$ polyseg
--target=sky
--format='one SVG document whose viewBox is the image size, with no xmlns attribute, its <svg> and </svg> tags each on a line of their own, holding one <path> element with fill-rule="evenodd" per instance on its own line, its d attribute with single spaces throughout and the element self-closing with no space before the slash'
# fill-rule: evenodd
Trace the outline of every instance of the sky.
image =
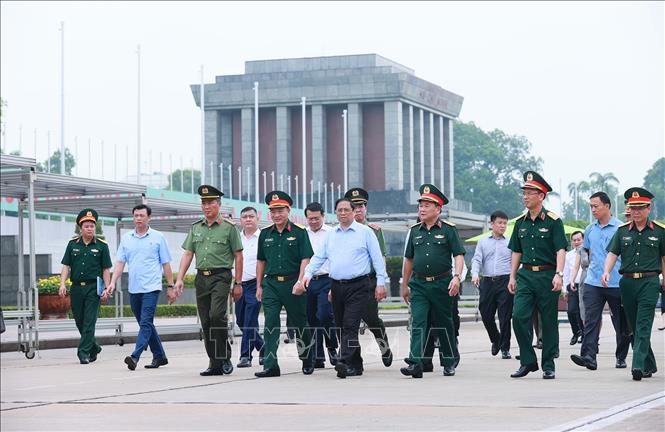
<svg viewBox="0 0 665 432">
<path fill-rule="evenodd" d="M 141 45 L 141 139 L 145 170 L 167 170 L 200 165 L 200 115 L 188 85 L 200 83 L 200 67 L 204 66 L 204 82 L 213 82 L 216 75 L 242 74 L 247 60 L 376 53 L 416 70 L 418 76 L 464 97 L 460 120 L 472 121 L 485 130 L 500 129 L 509 134 L 526 136 L 533 144 L 532 153 L 544 159 L 543 176 L 567 198 L 567 184 L 587 179 L 590 172 L 613 173 L 620 179 L 620 190 L 642 183 L 644 175 L 657 159 L 665 155 L 664 68 L 665 43 L 663 2 L 366 2 L 198 2 L 0 2 L 0 95 L 7 104 L 3 109 L 3 149 L 34 156 L 36 143 L 38 161 L 61 145 L 61 20 L 64 24 L 65 142 L 74 151 L 77 143 L 82 176 L 93 174 L 123 181 L 127 172 L 136 172 L 138 63 L 137 46 Z"/>
</svg>

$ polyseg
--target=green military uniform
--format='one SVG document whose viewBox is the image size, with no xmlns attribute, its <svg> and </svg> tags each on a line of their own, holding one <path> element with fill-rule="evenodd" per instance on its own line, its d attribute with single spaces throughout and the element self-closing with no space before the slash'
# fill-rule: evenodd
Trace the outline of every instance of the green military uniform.
<svg viewBox="0 0 665 432">
<path fill-rule="evenodd" d="M 314 253 L 305 228 L 288 220 L 281 233 L 274 224 L 261 230 L 258 242 L 257 259 L 265 262 L 264 275 L 262 282 L 262 301 L 265 321 L 264 332 L 265 349 L 264 356 L 264 371 L 278 371 L 277 349 L 281 328 L 280 313 L 283 306 L 286 310 L 289 324 L 295 329 L 299 356 L 305 366 L 310 366 L 311 333 L 307 323 L 307 295 L 293 295 L 292 290 L 298 279 L 302 260 L 311 258 Z M 293 200 L 285 193 L 278 190 L 267 194 L 265 202 L 270 208 L 291 206 Z"/>
<path fill-rule="evenodd" d="M 466 254 L 454 224 L 447 221 L 438 220 L 429 230 L 424 222 L 413 225 L 408 232 L 404 256 L 412 260 L 413 272 L 408 282 L 410 297 L 412 319 L 410 349 L 408 363 L 422 367 L 425 347 L 429 330 L 428 321 L 431 311 L 432 327 L 436 331 L 440 344 L 439 352 L 441 364 L 445 367 L 454 369 L 456 346 L 455 330 L 452 315 L 452 299 L 447 290 L 453 276 L 451 269 L 453 265 L 452 257 Z M 426 184 L 420 187 L 420 200 L 432 201 L 441 206 L 449 201 L 434 185 Z"/>
<path fill-rule="evenodd" d="M 231 269 L 234 265 L 235 253 L 244 250 L 238 231 L 233 223 L 219 216 L 210 226 L 205 218 L 198 220 L 193 224 L 182 246 L 184 250 L 193 252 L 196 258 L 197 274 L 195 278 L 195 284 L 198 312 L 201 322 L 206 352 L 210 360 L 209 367 L 215 369 L 222 367 L 223 361 L 231 358 L 231 349 L 228 339 L 228 324 L 227 317 L 228 299 L 231 287 Z M 212 186 L 203 185 L 197 190 L 202 199 L 219 199 L 223 194 Z"/>
<path fill-rule="evenodd" d="M 97 343 L 95 337 L 95 328 L 99 310 L 100 298 L 97 292 L 97 277 L 102 277 L 104 270 L 113 267 L 108 246 L 105 241 L 95 236 L 90 243 L 86 244 L 81 234 L 71 239 L 68 243 L 61 264 L 71 267 L 70 278 L 72 282 L 70 293 L 72 313 L 78 330 L 81 336 L 77 351 L 77 356 L 82 362 L 86 362 L 90 359 L 95 359 L 101 348 Z M 84 209 L 78 215 L 77 222 L 79 226 L 86 221 L 96 223 L 98 216 L 94 209 Z"/>
<path fill-rule="evenodd" d="M 378 344 L 384 359 L 384 363 L 388 367 L 392 362 L 392 353 L 390 349 L 388 338 L 386 334 L 385 324 L 379 315 L 378 308 L 378 303 L 375 297 L 375 292 L 377 284 L 376 273 L 372 265 L 369 277 L 369 300 L 367 303 L 367 307 L 362 317 L 362 319 L 373 334 Z M 353 188 L 345 193 L 344 197 L 351 200 L 353 205 L 362 204 L 367 205 L 369 197 L 368 192 L 361 188 Z M 370 226 L 377 238 L 382 256 L 386 257 L 386 250 L 384 234 L 381 229 Z M 368 225 L 367 220 L 364 220 L 361 224 Z"/>
<path fill-rule="evenodd" d="M 656 361 L 650 345 L 650 338 L 654 316 L 654 311 L 661 288 L 658 275 L 662 270 L 662 258 L 665 254 L 665 225 L 647 218 L 645 227 L 640 232 L 633 221 L 620 226 L 608 246 L 607 251 L 622 258 L 619 273 L 623 275 L 619 284 L 623 306 L 630 326 L 633 331 L 634 340 L 632 366 L 633 379 L 639 380 L 644 376 L 649 376 L 657 371 Z M 649 204 L 653 195 L 642 188 L 630 188 L 626 192 L 629 207 L 636 207 Z"/>
<path fill-rule="evenodd" d="M 555 276 L 557 253 L 561 249 L 565 250 L 568 244 L 561 219 L 553 213 L 542 208 L 536 218 L 531 220 L 529 212 L 517 220 L 508 246 L 513 252 L 521 254 L 521 266 L 516 275 L 517 290 L 515 296 L 512 317 L 514 330 L 520 349 L 520 361 L 522 366 L 534 366 L 533 370 L 537 370 L 537 358 L 532 345 L 533 332 L 532 319 L 534 308 L 538 310 L 542 318 L 542 336 L 543 341 L 542 360 L 542 370 L 555 372 L 554 358 L 558 350 L 558 299 L 561 293 L 552 291 L 552 281 Z M 551 191 L 551 187 L 535 172 L 526 172 L 524 189 L 534 189 L 544 193 Z"/>
</svg>

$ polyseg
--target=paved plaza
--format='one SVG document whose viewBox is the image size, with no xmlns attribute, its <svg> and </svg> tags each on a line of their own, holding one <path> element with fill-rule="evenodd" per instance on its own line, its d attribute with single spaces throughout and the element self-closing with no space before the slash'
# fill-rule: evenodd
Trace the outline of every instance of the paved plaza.
<svg viewBox="0 0 665 432">
<path fill-rule="evenodd" d="M 615 369 L 613 354 L 615 346 L 611 322 L 606 314 L 601 335 L 597 372 L 575 366 L 569 359 L 570 354 L 579 352 L 579 345 L 569 347 L 570 330 L 567 324 L 560 325 L 561 358 L 557 360 L 556 380 L 542 380 L 540 371 L 521 379 L 511 379 L 508 375 L 518 368 L 518 361 L 492 357 L 487 336 L 481 322 L 462 322 L 460 348 L 462 359 L 455 377 L 442 377 L 440 366 L 422 379 L 403 377 L 399 370 L 408 351 L 408 335 L 404 328 L 388 328 L 396 360 L 390 368 L 382 366 L 377 346 L 368 332 L 361 337 L 365 367 L 364 376 L 337 379 L 333 369 L 318 370 L 311 376 L 302 376 L 294 344 L 281 344 L 279 352 L 282 377 L 256 380 L 254 373 L 260 368 L 256 359 L 252 368 L 235 370 L 231 376 L 201 377 L 197 373 L 207 365 L 202 343 L 198 341 L 165 342 L 165 347 L 170 364 L 154 371 L 142 367 L 151 360 L 147 352 L 135 372 L 128 371 L 122 359 L 131 352 L 131 346 L 105 346 L 96 363 L 79 366 L 74 348 L 42 350 L 34 360 L 28 360 L 20 353 L 1 353 L 1 426 L 2 430 L 300 430 L 324 431 L 333 430 L 622 430 L 665 431 L 665 333 L 653 327 L 652 342 L 660 370 L 654 377 L 637 382 L 632 381 L 629 369 Z M 235 364 L 239 341 L 233 345 Z M 513 340 L 513 355 L 519 353 Z"/>
</svg>

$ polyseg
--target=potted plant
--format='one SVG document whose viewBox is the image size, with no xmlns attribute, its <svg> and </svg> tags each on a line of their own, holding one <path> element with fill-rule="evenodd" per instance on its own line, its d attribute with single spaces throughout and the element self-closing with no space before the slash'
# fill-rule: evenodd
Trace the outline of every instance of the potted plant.
<svg viewBox="0 0 665 432">
<path fill-rule="evenodd" d="M 42 319 L 66 319 L 71 306 L 71 302 L 69 294 L 71 286 L 71 280 L 66 281 L 67 294 L 64 298 L 59 296 L 60 280 L 59 274 L 45 278 L 39 279 L 37 283 L 39 298 L 39 308 Z"/>
<path fill-rule="evenodd" d="M 396 256 L 392 257 L 386 257 L 386 271 L 390 280 L 389 295 L 395 297 L 401 297 L 400 283 L 400 279 L 402 276 L 402 272 L 403 258 L 400 256 Z"/>
</svg>

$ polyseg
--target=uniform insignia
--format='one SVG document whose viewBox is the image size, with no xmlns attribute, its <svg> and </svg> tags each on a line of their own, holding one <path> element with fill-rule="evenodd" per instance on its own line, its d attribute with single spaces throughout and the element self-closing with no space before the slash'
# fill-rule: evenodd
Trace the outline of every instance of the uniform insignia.
<svg viewBox="0 0 665 432">
<path fill-rule="evenodd" d="M 455 227 L 456 225 L 456 224 L 451 222 L 447 220 L 442 220 L 442 222 L 450 226 Z"/>
<path fill-rule="evenodd" d="M 533 175 L 530 171 L 528 174 L 527 172 L 527 178 L 526 176 L 527 181 L 532 181 L 533 179 Z"/>
<path fill-rule="evenodd" d="M 640 196 L 638 192 L 636 191 L 635 190 L 632 194 L 632 198 L 639 198 Z"/>
<path fill-rule="evenodd" d="M 664 229 L 665 229 L 665 224 L 662 223 L 654 220 L 655 221 L 652 221 L 654 224 Z"/>
<path fill-rule="evenodd" d="M 296 240 L 296 237 L 287 237 L 286 240 L 291 241 Z"/>
<path fill-rule="evenodd" d="M 272 196 L 272 200 L 279 200 L 279 196 L 277 194 L 273 194 Z"/>
<path fill-rule="evenodd" d="M 352 196 L 356 197 L 359 196 L 359 191 L 357 190 L 353 190 L 352 192 Z"/>
<path fill-rule="evenodd" d="M 306 228 L 302 225 L 295 223 L 292 224 L 294 225 L 301 229 L 305 230 Z"/>
<path fill-rule="evenodd" d="M 271 238 L 267 238 L 266 237 L 265 242 L 271 242 L 275 239 Z"/>
<path fill-rule="evenodd" d="M 418 222 L 409 227 L 412 228 L 413 228 L 421 225 L 422 223 L 420 222 Z"/>
<path fill-rule="evenodd" d="M 524 232 L 528 230 L 525 228 L 520 228 L 519 230 L 520 232 Z"/>
<path fill-rule="evenodd" d="M 652 241 L 657 241 L 658 239 L 657 237 L 649 236 L 648 239 Z"/>
<path fill-rule="evenodd" d="M 81 250 L 77 248 L 73 248 L 72 251 L 74 252 L 78 252 Z"/>
<path fill-rule="evenodd" d="M 539 228 L 539 231 L 544 233 L 549 231 L 549 229 L 547 228 Z"/>
<path fill-rule="evenodd" d="M 222 218 L 223 220 L 224 221 L 234 226 L 235 226 L 235 224 L 233 220 L 228 218 Z"/>
<path fill-rule="evenodd" d="M 86 216 L 92 217 L 90 216 L 92 216 L 92 212 L 90 211 L 89 210 L 86 214 Z"/>
<path fill-rule="evenodd" d="M 71 241 L 75 241 L 79 239 L 81 237 L 77 235 L 75 236 L 74 236 L 69 240 Z"/>
<path fill-rule="evenodd" d="M 202 191 L 203 194 L 208 194 L 208 189 L 207 187 L 203 187 L 201 191 Z"/>
<path fill-rule="evenodd" d="M 438 239 L 443 239 L 444 237 L 444 235 L 435 235 L 435 238 Z"/>
<path fill-rule="evenodd" d="M 423 189 L 423 193 L 428 194 L 430 193 L 430 190 L 429 186 L 425 186 Z"/>
<path fill-rule="evenodd" d="M 550 218 L 554 220 L 558 220 L 559 218 L 560 217 L 556 214 L 550 211 L 548 211 L 547 214 Z"/>
<path fill-rule="evenodd" d="M 91 249 L 92 252 L 97 253 L 100 251 L 97 249 Z"/>
<path fill-rule="evenodd" d="M 197 225 L 195 224 L 201 223 L 205 220 L 203 219 L 204 218 L 200 219 L 192 223 L 192 225 Z"/>
<path fill-rule="evenodd" d="M 631 224 L 631 222 L 626 222 L 618 226 L 621 227 L 627 226 Z"/>
<path fill-rule="evenodd" d="M 622 237 L 622 240 L 627 240 L 625 241 L 632 240 L 632 237 L 628 236 L 624 237 Z"/>
<path fill-rule="evenodd" d="M 422 235 L 420 236 L 414 237 L 414 239 L 419 239 L 423 237 Z"/>
<path fill-rule="evenodd" d="M 96 241 L 102 242 L 101 243 L 107 244 L 109 243 L 105 240 L 100 238 L 96 238 L 95 237 Z"/>
</svg>

